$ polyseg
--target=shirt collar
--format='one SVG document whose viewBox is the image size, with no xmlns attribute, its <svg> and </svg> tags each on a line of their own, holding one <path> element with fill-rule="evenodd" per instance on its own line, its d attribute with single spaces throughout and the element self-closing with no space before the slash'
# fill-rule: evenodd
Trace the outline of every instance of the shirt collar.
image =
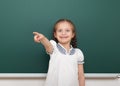
<svg viewBox="0 0 120 86">
<path fill-rule="evenodd" d="M 61 53 L 67 55 L 65 54 L 73 55 L 75 52 L 75 50 L 72 46 L 72 44 L 70 49 L 68 53 L 67 50 L 59 43 L 58 42 L 57 47 L 58 49 Z"/>
</svg>

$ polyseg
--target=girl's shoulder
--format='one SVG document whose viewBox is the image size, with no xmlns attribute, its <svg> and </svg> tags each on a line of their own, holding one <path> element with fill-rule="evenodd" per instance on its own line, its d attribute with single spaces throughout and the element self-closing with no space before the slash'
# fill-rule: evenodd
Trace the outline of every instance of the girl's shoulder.
<svg viewBox="0 0 120 86">
<path fill-rule="evenodd" d="M 50 40 L 50 42 L 53 46 L 54 47 L 55 47 L 57 43 L 56 42 L 55 40 Z"/>
<path fill-rule="evenodd" d="M 84 55 L 81 49 L 77 48 L 75 48 L 77 57 L 78 59 L 78 64 L 84 64 Z"/>
<path fill-rule="evenodd" d="M 74 48 L 77 54 L 78 53 L 83 53 L 81 49 L 79 48 Z"/>
<path fill-rule="evenodd" d="M 56 41 L 52 40 L 49 41 L 53 44 L 56 44 Z"/>
</svg>

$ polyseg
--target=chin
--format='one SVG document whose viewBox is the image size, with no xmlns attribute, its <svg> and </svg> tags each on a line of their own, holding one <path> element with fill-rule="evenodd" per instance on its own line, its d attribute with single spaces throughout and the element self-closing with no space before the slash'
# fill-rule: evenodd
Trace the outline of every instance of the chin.
<svg viewBox="0 0 120 86">
<path fill-rule="evenodd" d="M 70 42 L 65 40 L 66 41 L 61 40 L 63 41 L 59 41 L 59 43 L 64 44 L 66 44 Z"/>
</svg>

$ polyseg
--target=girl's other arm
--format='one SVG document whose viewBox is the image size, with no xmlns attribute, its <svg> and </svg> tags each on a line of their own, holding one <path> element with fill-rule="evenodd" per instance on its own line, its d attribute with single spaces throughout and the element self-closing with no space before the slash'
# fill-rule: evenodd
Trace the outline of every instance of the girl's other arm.
<svg viewBox="0 0 120 86">
<path fill-rule="evenodd" d="M 53 51 L 53 47 L 49 40 L 42 34 L 37 32 L 33 32 L 34 36 L 34 41 L 38 43 L 42 43 L 48 53 L 52 53 Z"/>
<path fill-rule="evenodd" d="M 85 86 L 85 78 L 84 73 L 83 64 L 79 64 L 78 67 L 78 76 L 79 82 L 79 86 Z"/>
</svg>

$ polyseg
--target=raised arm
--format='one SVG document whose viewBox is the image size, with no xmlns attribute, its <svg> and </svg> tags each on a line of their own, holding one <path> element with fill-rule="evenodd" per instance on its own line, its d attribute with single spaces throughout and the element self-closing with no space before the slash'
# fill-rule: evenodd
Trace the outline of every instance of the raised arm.
<svg viewBox="0 0 120 86">
<path fill-rule="evenodd" d="M 41 43 L 45 48 L 48 53 L 52 53 L 53 51 L 53 47 L 49 40 L 42 34 L 37 32 L 33 32 L 34 36 L 34 41 L 38 43 Z"/>
</svg>

